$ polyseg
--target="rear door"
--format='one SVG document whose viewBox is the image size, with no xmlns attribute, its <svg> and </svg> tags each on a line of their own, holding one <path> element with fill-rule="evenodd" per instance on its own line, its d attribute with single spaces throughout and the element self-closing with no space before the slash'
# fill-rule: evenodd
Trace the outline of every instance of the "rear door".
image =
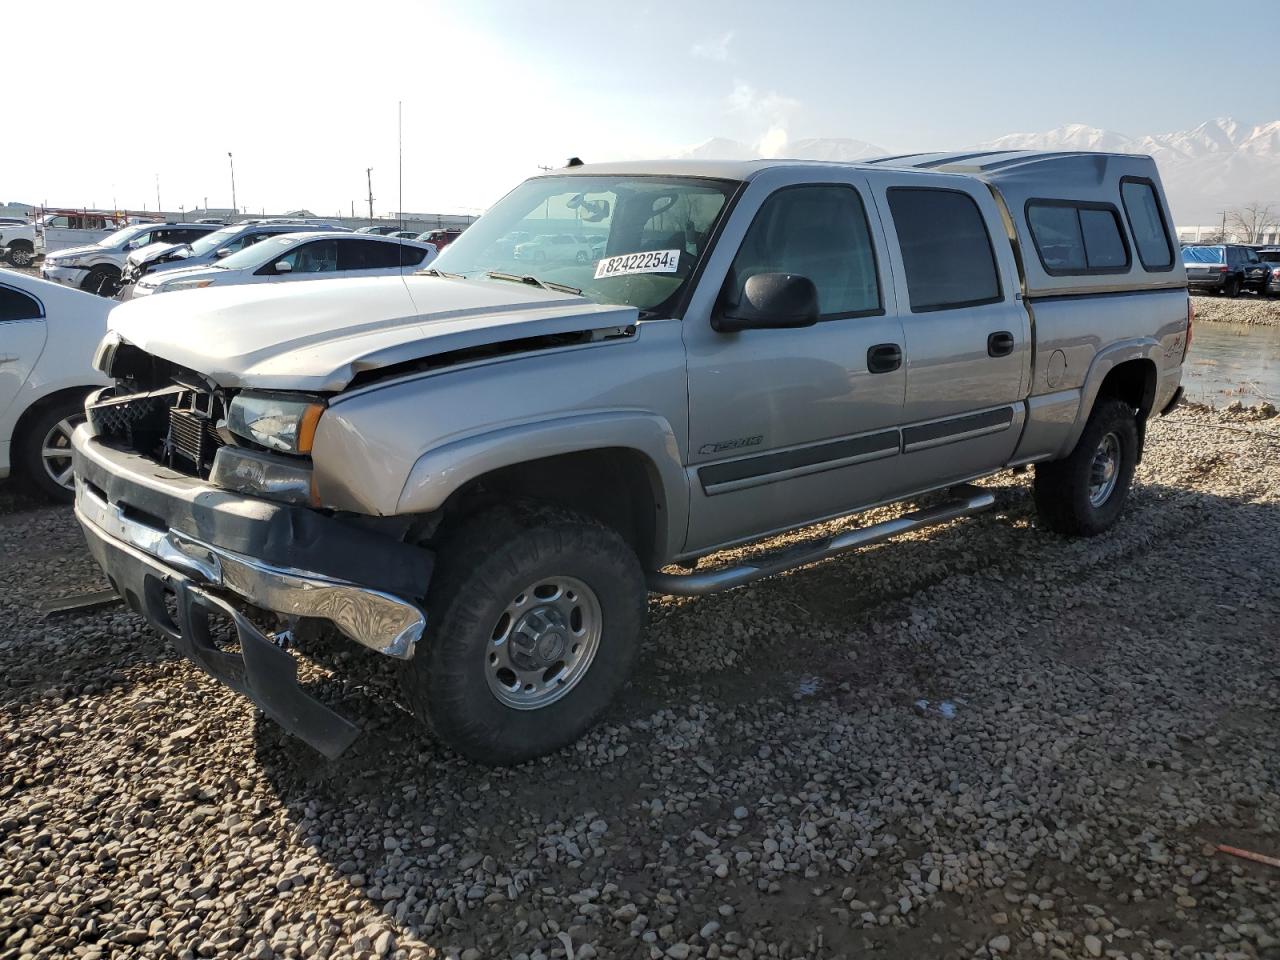
<svg viewBox="0 0 1280 960">
<path fill-rule="evenodd" d="M 46 331 L 44 308 L 38 300 L 13 286 L 0 281 L 0 422 L 15 419 L 6 416 L 12 403 L 29 376 L 45 345 Z M 1 439 L 6 443 L 9 438 L 5 435 Z"/>
<path fill-rule="evenodd" d="M 1031 332 L 1012 249 L 1004 233 L 1000 213 L 989 191 L 975 180 L 956 176 L 878 171 L 871 175 L 873 190 L 884 223 L 908 357 L 902 435 L 901 494 L 967 478 L 1002 466 L 1012 457 L 1025 417 L 1024 399 L 1030 378 Z"/>
</svg>

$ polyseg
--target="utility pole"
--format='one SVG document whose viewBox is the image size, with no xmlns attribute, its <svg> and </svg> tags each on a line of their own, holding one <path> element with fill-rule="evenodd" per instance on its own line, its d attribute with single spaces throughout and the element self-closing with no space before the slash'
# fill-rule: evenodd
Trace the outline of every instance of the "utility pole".
<svg viewBox="0 0 1280 960">
<path fill-rule="evenodd" d="M 234 169 L 234 162 L 232 152 L 228 151 L 227 155 L 229 159 L 232 197 L 233 205 L 233 215 L 238 214 L 238 206 L 236 196 Z"/>
<path fill-rule="evenodd" d="M 1226 230 L 1225 226 L 1226 222 L 1226 213 L 1224 210 L 1221 215 L 1222 219 L 1222 224 L 1220 232 L 1220 242 L 1226 242 Z"/>
<path fill-rule="evenodd" d="M 373 207 L 374 198 L 372 193 L 371 182 L 371 168 L 367 168 L 366 172 L 367 178 L 368 197 L 369 225 L 372 226 L 374 218 Z"/>
</svg>

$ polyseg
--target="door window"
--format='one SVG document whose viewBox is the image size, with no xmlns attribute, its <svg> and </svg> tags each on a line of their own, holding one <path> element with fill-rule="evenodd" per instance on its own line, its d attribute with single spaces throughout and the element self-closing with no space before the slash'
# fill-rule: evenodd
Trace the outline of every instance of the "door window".
<svg viewBox="0 0 1280 960">
<path fill-rule="evenodd" d="M 290 274 L 333 272 L 337 270 L 337 245 L 335 240 L 324 240 L 305 243 L 296 246 L 285 254 L 272 260 L 273 264 L 287 262 L 291 267 Z"/>
<path fill-rule="evenodd" d="M 926 312 L 972 306 L 1000 301 L 1002 296 L 997 266 L 989 234 L 979 207 L 971 196 L 959 191 L 936 188 L 895 188 L 888 189 L 888 200 L 902 255 L 912 312 Z"/>
<path fill-rule="evenodd" d="M 820 319 L 826 320 L 883 313 L 875 253 L 863 202 L 855 188 L 841 185 L 813 185 L 781 188 L 767 198 L 751 224 L 727 276 L 725 289 L 727 302 L 740 302 L 748 278 L 764 273 L 786 273 L 807 277 L 817 287 Z"/>
<path fill-rule="evenodd" d="M 336 240 L 338 253 L 337 269 L 343 271 L 398 268 L 400 264 L 398 245 L 393 243 L 373 240 L 352 239 Z"/>
<path fill-rule="evenodd" d="M 0 323 L 37 319 L 43 318 L 43 311 L 39 302 L 32 297 L 18 290 L 4 285 L 0 285 Z"/>
</svg>

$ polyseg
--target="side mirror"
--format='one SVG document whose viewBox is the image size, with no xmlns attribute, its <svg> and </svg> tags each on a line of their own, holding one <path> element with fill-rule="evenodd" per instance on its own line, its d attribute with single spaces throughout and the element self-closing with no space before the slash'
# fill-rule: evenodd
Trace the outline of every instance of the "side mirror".
<svg viewBox="0 0 1280 960">
<path fill-rule="evenodd" d="M 273 269 L 276 274 L 284 274 L 292 272 L 292 265 L 289 261 L 282 260 L 275 263 Z"/>
<path fill-rule="evenodd" d="M 215 256 L 217 259 L 221 259 L 229 255 L 230 255 L 231 251 L 227 248 L 220 248 L 215 252 Z"/>
<path fill-rule="evenodd" d="M 787 329 L 811 326 L 817 322 L 820 312 L 816 286 L 809 278 L 799 275 L 779 273 L 764 273 L 749 277 L 737 302 L 726 302 L 722 310 L 712 318 L 712 327 L 719 332 L 734 332 L 750 329 Z"/>
</svg>

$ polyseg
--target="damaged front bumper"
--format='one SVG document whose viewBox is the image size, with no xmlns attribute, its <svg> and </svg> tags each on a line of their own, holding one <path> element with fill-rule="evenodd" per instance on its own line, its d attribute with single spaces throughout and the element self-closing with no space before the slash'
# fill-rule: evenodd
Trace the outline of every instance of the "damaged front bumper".
<svg viewBox="0 0 1280 960">
<path fill-rule="evenodd" d="M 427 622 L 419 604 L 405 596 L 423 596 L 431 575 L 432 555 L 425 550 L 312 510 L 232 493 L 94 440 L 89 426 L 79 427 L 72 442 L 77 481 L 76 510 L 91 551 L 120 595 L 195 663 L 253 701 L 282 726 L 328 756 L 334 757 L 353 741 L 358 729 L 305 692 L 297 682 L 295 659 L 247 616 L 247 606 L 285 618 L 314 618 L 327 621 L 351 639 L 394 658 L 410 658 Z M 214 643 L 209 627 L 210 615 L 231 619 L 240 652 L 223 651 Z"/>
</svg>

